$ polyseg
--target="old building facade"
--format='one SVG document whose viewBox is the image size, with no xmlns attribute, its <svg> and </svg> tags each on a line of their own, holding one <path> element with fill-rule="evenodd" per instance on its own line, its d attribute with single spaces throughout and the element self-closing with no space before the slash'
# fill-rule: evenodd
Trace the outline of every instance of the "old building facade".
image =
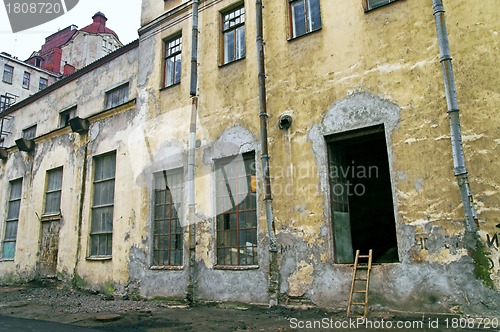
<svg viewBox="0 0 500 332">
<path fill-rule="evenodd" d="M 437 35 L 432 1 L 265 1 L 262 18 L 265 51 L 260 53 L 259 22 L 261 2 L 221 0 L 191 1 L 143 1 L 139 41 L 108 55 L 71 80 L 58 82 L 50 91 L 10 110 L 12 119 L 2 171 L 2 257 L 0 275 L 2 281 L 26 280 L 39 275 L 57 275 L 83 286 L 109 292 L 208 300 L 225 300 L 266 303 L 304 301 L 327 307 L 346 308 L 355 252 L 373 250 L 374 265 L 370 287 L 370 302 L 383 307 L 410 310 L 448 312 L 460 309 L 471 313 L 498 314 L 499 264 L 498 246 L 500 182 L 497 159 L 499 145 L 497 76 L 498 22 L 486 7 L 495 5 L 493 0 L 477 4 L 464 1 L 445 2 L 449 39 L 455 67 L 456 92 L 462 113 L 461 135 L 476 222 L 465 217 L 455 169 L 449 118 L 459 109 L 448 108 L 440 62 L 449 59 L 440 55 L 441 41 Z M 36 126 L 33 151 L 23 153 L 15 142 L 30 123 Z M 471 233 L 480 239 L 470 244 Z M 269 157 L 269 179 L 265 168 Z"/>
</svg>

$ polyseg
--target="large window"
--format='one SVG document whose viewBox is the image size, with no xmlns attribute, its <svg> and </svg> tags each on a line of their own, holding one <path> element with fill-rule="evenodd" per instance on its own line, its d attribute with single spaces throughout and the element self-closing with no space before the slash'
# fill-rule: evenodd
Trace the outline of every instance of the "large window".
<svg viewBox="0 0 500 332">
<path fill-rule="evenodd" d="M 181 77 L 181 62 L 182 40 L 182 36 L 179 35 L 166 41 L 165 44 L 165 51 L 164 86 L 167 87 L 175 84 L 180 83 Z"/>
<path fill-rule="evenodd" d="M 128 83 L 125 84 L 120 86 L 114 89 L 107 92 L 106 93 L 105 109 L 108 109 L 125 103 L 128 99 L 129 87 Z"/>
<path fill-rule="evenodd" d="M 48 86 L 48 79 L 44 78 L 40 78 L 39 85 L 39 91 L 43 90 L 44 89 Z"/>
<path fill-rule="evenodd" d="M 111 256 L 112 252 L 113 213 L 114 205 L 114 189 L 115 179 L 116 157 L 115 152 L 101 156 L 95 157 L 94 162 L 93 202 L 92 209 L 90 240 L 90 256 Z"/>
<path fill-rule="evenodd" d="M 257 265 L 257 225 L 255 179 L 255 153 L 249 153 L 242 156 L 222 159 L 216 162 L 216 201 L 217 215 L 216 219 L 217 241 L 217 264 L 221 266 L 234 266 Z"/>
<path fill-rule="evenodd" d="M 34 125 L 27 128 L 22 131 L 22 137 L 25 139 L 29 139 L 31 140 L 35 138 L 36 136 L 37 125 Z"/>
<path fill-rule="evenodd" d="M 22 179 L 18 179 L 10 182 L 10 193 L 7 210 L 7 218 L 5 224 L 5 229 L 3 245 L 2 252 L 2 259 L 13 259 L 15 255 L 15 251 L 17 234 L 19 215 L 22 193 Z"/>
<path fill-rule="evenodd" d="M 29 89 L 30 85 L 30 79 L 31 75 L 30 73 L 25 71 L 23 75 L 23 88 L 28 89 Z"/>
<path fill-rule="evenodd" d="M 162 171 L 154 175 L 154 207 L 153 230 L 153 266 L 179 266 L 183 265 L 183 233 L 179 222 L 182 197 L 183 171 L 182 169 L 172 172 Z"/>
<path fill-rule="evenodd" d="M 60 167 L 55 169 L 47 171 L 47 185 L 45 195 L 45 202 L 44 215 L 49 215 L 56 214 L 60 213 L 60 205 L 61 199 L 62 183 L 63 169 L 64 168 Z"/>
<path fill-rule="evenodd" d="M 5 64 L 4 67 L 3 77 L 3 81 L 7 83 L 12 84 L 13 78 L 14 67 L 13 67 L 9 65 Z"/>
<path fill-rule="evenodd" d="M 246 52 L 245 41 L 245 11 L 244 6 L 242 6 L 222 14 L 223 22 L 222 33 L 223 31 L 223 63 L 225 64 L 245 57 Z"/>
<path fill-rule="evenodd" d="M 289 2 L 290 11 L 291 27 L 291 34 L 292 38 L 294 38 L 319 29 L 321 28 L 321 20 L 320 5 L 319 0 L 295 0 Z"/>
</svg>

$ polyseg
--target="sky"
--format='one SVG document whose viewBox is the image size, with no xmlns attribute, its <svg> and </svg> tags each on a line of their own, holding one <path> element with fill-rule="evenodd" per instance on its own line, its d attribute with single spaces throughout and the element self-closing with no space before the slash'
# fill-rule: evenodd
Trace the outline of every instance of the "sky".
<svg viewBox="0 0 500 332">
<path fill-rule="evenodd" d="M 80 0 L 76 6 L 65 14 L 46 23 L 17 33 L 12 33 L 12 31 L 4 4 L 0 2 L 0 52 L 5 52 L 17 57 L 21 60 L 25 60 L 30 56 L 33 51 L 38 51 L 44 43 L 46 37 L 73 24 L 80 29 L 92 23 L 92 16 L 99 11 L 103 12 L 107 18 L 106 26 L 114 31 L 118 36 L 121 42 L 125 45 L 138 38 L 137 31 L 140 25 L 141 0 Z"/>
</svg>

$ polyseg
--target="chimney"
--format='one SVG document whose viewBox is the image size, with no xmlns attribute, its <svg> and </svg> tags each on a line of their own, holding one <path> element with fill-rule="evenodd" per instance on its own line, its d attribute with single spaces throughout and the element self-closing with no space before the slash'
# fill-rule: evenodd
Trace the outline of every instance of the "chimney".
<svg viewBox="0 0 500 332">
<path fill-rule="evenodd" d="M 103 12 L 97 12 L 92 18 L 94 23 L 97 23 L 102 25 L 105 26 L 106 24 L 107 19 Z"/>
</svg>

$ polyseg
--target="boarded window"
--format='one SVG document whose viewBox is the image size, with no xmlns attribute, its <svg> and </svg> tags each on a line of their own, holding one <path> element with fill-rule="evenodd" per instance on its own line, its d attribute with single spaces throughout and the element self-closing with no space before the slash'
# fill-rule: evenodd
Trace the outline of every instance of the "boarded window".
<svg viewBox="0 0 500 332">
<path fill-rule="evenodd" d="M 237 8 L 222 14 L 223 22 L 223 46 L 224 64 L 240 59 L 245 57 L 246 53 L 245 38 L 245 9 L 243 5 Z"/>
<path fill-rule="evenodd" d="M 363 5 L 365 13 L 366 12 L 371 10 L 388 4 L 394 2 L 398 0 L 363 0 Z"/>
<path fill-rule="evenodd" d="M 183 233 L 179 221 L 181 217 L 180 214 L 182 202 L 183 169 L 173 171 L 162 171 L 154 175 L 154 207 L 153 230 L 153 266 L 179 266 L 183 265 Z"/>
<path fill-rule="evenodd" d="M 44 214 L 47 215 L 56 214 L 60 213 L 60 205 L 61 199 L 62 183 L 63 169 L 64 168 L 60 167 L 55 169 L 47 171 L 47 186 L 45 196 L 45 205 Z"/>
<path fill-rule="evenodd" d="M 291 34 L 292 38 L 298 37 L 307 33 L 317 30 L 321 28 L 321 18 L 320 5 L 319 0 L 297 0 L 289 2 L 289 7 L 291 26 Z"/>
<path fill-rule="evenodd" d="M 216 219 L 217 239 L 217 265 L 234 266 L 257 265 L 257 225 L 256 202 L 256 193 L 252 191 L 255 179 L 255 156 L 253 152 L 240 156 L 222 159 L 216 162 L 216 201 L 217 215 Z"/>
<path fill-rule="evenodd" d="M 12 84 L 13 78 L 14 67 L 13 67 L 6 64 L 4 65 L 3 80 L 3 81 L 7 83 Z"/>
<path fill-rule="evenodd" d="M 111 153 L 101 156 L 95 157 L 94 162 L 93 202 L 92 209 L 92 214 L 90 238 L 91 238 L 90 251 L 90 256 L 111 256 L 112 252 L 113 213 L 114 205 L 114 192 L 116 160 L 116 153 Z"/>
<path fill-rule="evenodd" d="M 22 193 L 22 179 L 18 179 L 10 182 L 10 194 L 8 204 L 7 218 L 5 224 L 5 232 L 2 251 L 2 259 L 13 259 L 15 255 L 17 233 L 21 201 Z"/>
<path fill-rule="evenodd" d="M 170 39 L 165 42 L 165 65 L 164 72 L 165 76 L 164 81 L 164 86 L 167 87 L 175 84 L 180 83 L 181 77 L 181 62 L 182 40 L 182 36 L 177 36 Z"/>
<path fill-rule="evenodd" d="M 125 84 L 107 92 L 106 91 L 106 95 L 105 108 L 108 109 L 123 104 L 128 101 L 129 86 L 127 82 L 126 84 Z"/>
</svg>

